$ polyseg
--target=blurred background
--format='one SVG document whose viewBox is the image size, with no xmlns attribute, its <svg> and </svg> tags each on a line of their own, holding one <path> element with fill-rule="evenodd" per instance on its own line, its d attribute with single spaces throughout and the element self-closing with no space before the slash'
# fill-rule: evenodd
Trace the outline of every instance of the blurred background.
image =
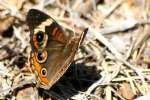
<svg viewBox="0 0 150 100">
<path fill-rule="evenodd" d="M 149 100 L 150 96 L 150 51 L 150 0 L 0 0 L 0 99 L 7 100 L 67 100 L 65 99 L 74 100 Z M 75 57 L 73 62 L 65 74 L 50 90 L 38 89 L 32 81 L 28 82 L 28 81 L 32 75 L 28 70 L 30 66 L 30 60 L 29 62 L 31 48 L 30 41 L 30 33 L 26 20 L 26 16 L 30 8 L 38 9 L 49 15 L 57 21 L 63 28 L 67 28 L 67 31 L 73 31 L 80 34 L 85 28 L 89 29 L 87 34 Z M 25 82 L 26 84 L 22 83 L 20 82 Z"/>
</svg>

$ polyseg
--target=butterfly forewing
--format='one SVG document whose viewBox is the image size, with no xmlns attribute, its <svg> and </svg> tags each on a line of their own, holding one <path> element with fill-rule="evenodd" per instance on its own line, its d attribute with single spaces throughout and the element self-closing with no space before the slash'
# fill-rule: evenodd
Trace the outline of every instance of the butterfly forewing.
<svg viewBox="0 0 150 100">
<path fill-rule="evenodd" d="M 30 34 L 31 40 L 31 45 L 32 49 L 31 56 L 32 54 L 31 59 L 33 67 L 32 70 L 36 73 L 37 77 L 39 80 L 41 85 L 39 86 L 46 89 L 50 88 L 65 72 L 66 71 L 73 60 L 76 52 L 86 32 L 82 33 L 83 34 L 79 37 L 81 38 L 76 38 L 72 39 L 72 37 L 66 35 L 65 33 L 59 24 L 53 19 L 51 17 L 40 11 L 35 9 L 31 9 L 28 14 L 27 16 L 27 20 L 29 27 L 31 35 Z M 45 60 L 44 58 L 45 56 Z"/>
</svg>

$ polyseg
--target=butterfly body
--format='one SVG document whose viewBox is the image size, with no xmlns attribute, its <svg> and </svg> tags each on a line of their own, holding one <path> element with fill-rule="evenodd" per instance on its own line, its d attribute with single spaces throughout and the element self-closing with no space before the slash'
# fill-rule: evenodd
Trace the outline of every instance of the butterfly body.
<svg viewBox="0 0 150 100">
<path fill-rule="evenodd" d="M 64 74 L 73 60 L 76 52 L 81 42 L 84 37 L 86 32 L 81 34 L 81 36 L 77 38 L 70 37 L 72 36 L 65 33 L 61 26 L 52 18 L 46 14 L 40 11 L 35 9 L 31 9 L 28 13 L 27 18 L 28 25 L 30 30 L 30 35 L 31 39 L 30 41 L 32 50 L 31 53 L 31 59 L 30 57 L 31 62 L 32 70 L 35 74 L 37 76 L 37 80 L 39 84 L 39 87 L 41 87 L 45 89 L 47 89 L 51 88 L 53 84 L 55 84 L 58 79 Z"/>
</svg>

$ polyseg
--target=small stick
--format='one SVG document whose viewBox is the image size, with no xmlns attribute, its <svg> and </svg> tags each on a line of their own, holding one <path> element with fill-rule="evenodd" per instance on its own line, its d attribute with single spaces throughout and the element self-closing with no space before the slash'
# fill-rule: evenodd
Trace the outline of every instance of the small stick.
<svg viewBox="0 0 150 100">
<path fill-rule="evenodd" d="M 114 4 L 109 10 L 107 13 L 106 15 L 105 13 L 104 19 L 108 17 L 121 5 L 124 1 L 125 0 L 118 0 L 120 1 L 117 0 Z"/>
<path fill-rule="evenodd" d="M 143 20 L 137 21 L 133 19 L 131 20 L 127 20 L 125 23 L 121 24 L 117 25 L 119 26 L 106 27 L 97 31 L 102 34 L 109 34 L 119 32 L 121 32 L 134 28 L 134 27 L 146 24 L 150 24 L 150 19 L 146 20 Z"/>
</svg>

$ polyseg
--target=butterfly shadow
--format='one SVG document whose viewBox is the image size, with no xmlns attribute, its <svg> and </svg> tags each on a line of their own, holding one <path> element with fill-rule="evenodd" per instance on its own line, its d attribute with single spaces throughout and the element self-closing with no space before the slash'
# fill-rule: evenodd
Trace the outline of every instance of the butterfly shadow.
<svg viewBox="0 0 150 100">
<path fill-rule="evenodd" d="M 76 65 L 74 61 L 70 66 L 66 73 L 62 76 L 58 82 L 54 85 L 53 86 L 50 90 L 39 89 L 40 92 L 39 93 L 40 95 L 45 97 L 45 99 L 50 96 L 55 100 L 59 100 L 57 99 L 63 100 L 63 99 L 65 100 L 75 95 L 80 91 L 82 92 L 86 91 L 89 87 L 90 86 L 101 77 L 98 70 L 97 70 L 96 66 L 92 65 L 94 66 L 88 66 L 83 63 L 77 63 Z"/>
</svg>

